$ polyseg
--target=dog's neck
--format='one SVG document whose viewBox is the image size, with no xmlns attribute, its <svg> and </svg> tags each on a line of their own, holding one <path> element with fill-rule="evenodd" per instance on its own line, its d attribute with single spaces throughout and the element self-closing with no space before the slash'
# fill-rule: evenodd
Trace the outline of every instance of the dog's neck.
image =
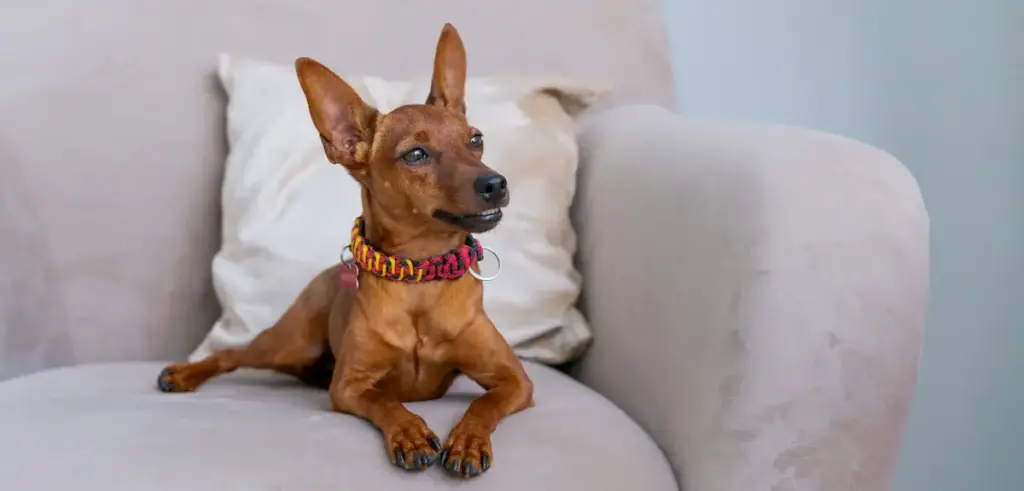
<svg viewBox="0 0 1024 491">
<path fill-rule="evenodd" d="M 412 259 L 419 259 L 444 254 L 466 243 L 468 233 L 440 229 L 432 224 L 427 225 L 413 223 L 434 219 L 422 216 L 414 217 L 392 213 L 380 206 L 364 190 L 363 197 L 363 216 L 365 223 L 365 239 L 381 252 L 395 256 Z"/>
</svg>

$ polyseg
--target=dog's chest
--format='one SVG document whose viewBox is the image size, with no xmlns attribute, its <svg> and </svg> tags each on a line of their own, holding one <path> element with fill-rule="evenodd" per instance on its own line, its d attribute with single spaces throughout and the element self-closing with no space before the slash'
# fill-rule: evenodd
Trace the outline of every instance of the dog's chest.
<svg viewBox="0 0 1024 491">
<path fill-rule="evenodd" d="M 470 324 L 474 317 L 464 306 L 465 302 L 452 302 L 452 298 L 459 298 L 455 294 L 447 297 L 424 295 L 420 298 L 406 298 L 404 304 L 412 304 L 410 308 L 393 310 L 383 315 L 380 319 L 382 324 L 386 324 L 381 331 L 389 344 L 401 351 L 410 362 L 443 363 L 447 358 L 452 342 L 466 326 Z"/>
<path fill-rule="evenodd" d="M 431 319 L 425 316 L 411 316 L 402 328 L 396 330 L 392 343 L 396 347 L 403 353 L 407 363 L 442 363 L 446 357 L 446 348 L 450 344 L 451 334 L 444 326 L 439 325 Z"/>
<path fill-rule="evenodd" d="M 430 318 L 413 316 L 404 328 L 396 329 L 390 343 L 401 352 L 384 384 L 401 393 L 403 400 L 411 400 L 438 397 L 446 390 L 455 376 L 455 366 L 449 362 L 451 339 L 449 330 L 435 324 Z"/>
<path fill-rule="evenodd" d="M 387 377 L 382 382 L 387 388 L 400 394 L 402 400 L 428 399 L 441 396 L 451 384 L 457 373 L 453 357 L 454 341 L 475 319 L 476 309 L 466 308 L 473 303 L 473 296 L 460 288 L 449 285 L 422 285 L 415 289 L 401 290 L 401 301 L 390 303 L 404 308 L 381 309 L 377 312 L 378 332 L 397 354 Z"/>
<path fill-rule="evenodd" d="M 411 346 L 405 351 L 386 378 L 383 385 L 399 393 L 403 401 L 430 399 L 440 397 L 450 385 L 456 374 L 454 367 L 445 361 L 444 349 L 436 343 L 432 343 L 428 340 L 424 340 Z"/>
</svg>

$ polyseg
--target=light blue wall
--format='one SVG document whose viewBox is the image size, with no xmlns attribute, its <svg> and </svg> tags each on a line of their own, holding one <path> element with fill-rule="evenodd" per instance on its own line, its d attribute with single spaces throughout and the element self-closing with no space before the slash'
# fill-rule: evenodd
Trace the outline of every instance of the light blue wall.
<svg viewBox="0 0 1024 491">
<path fill-rule="evenodd" d="M 680 111 L 690 115 L 775 121 L 813 127 L 851 136 L 888 150 L 903 161 L 919 180 L 932 218 L 932 297 L 921 377 L 894 491 L 1024 491 L 1024 0 L 663 0 L 673 49 Z"/>
</svg>

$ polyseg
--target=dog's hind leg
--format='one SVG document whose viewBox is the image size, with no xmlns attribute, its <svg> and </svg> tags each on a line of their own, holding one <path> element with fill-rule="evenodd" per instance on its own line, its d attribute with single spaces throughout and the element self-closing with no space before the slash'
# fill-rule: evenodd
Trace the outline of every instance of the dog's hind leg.
<svg viewBox="0 0 1024 491">
<path fill-rule="evenodd" d="M 244 348 L 220 350 L 197 362 L 173 364 L 162 370 L 158 377 L 157 386 L 162 392 L 191 392 L 213 377 L 242 368 L 272 369 L 284 373 L 300 377 L 306 368 L 315 365 L 327 349 L 326 328 L 329 306 L 315 297 L 323 297 L 316 289 L 314 281 L 283 315 L 275 325 L 261 332 Z"/>
</svg>

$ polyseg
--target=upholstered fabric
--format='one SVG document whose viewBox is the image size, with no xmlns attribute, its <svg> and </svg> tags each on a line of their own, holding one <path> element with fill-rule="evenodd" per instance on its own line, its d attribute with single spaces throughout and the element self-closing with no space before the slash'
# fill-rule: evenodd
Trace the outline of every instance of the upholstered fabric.
<svg viewBox="0 0 1024 491">
<path fill-rule="evenodd" d="M 621 107 L 590 119 L 581 135 L 583 157 L 576 214 L 580 230 L 580 266 L 584 272 L 585 310 L 596 336 L 579 372 L 581 379 L 621 406 L 648 430 L 670 457 L 685 491 L 881 491 L 888 488 L 916 378 L 928 291 L 929 221 L 916 181 L 896 159 L 881 151 L 842 137 L 788 127 L 687 121 L 657 107 Z"/>
<path fill-rule="evenodd" d="M 222 244 L 212 262 L 213 282 L 223 312 L 198 349 L 189 356 L 196 361 L 216 350 L 244 346 L 262 330 L 272 327 L 316 274 L 338 262 L 342 248 L 350 243 L 352 220 L 362 213 L 362 197 L 359 185 L 343 167 L 328 162 L 293 66 L 228 55 L 221 58 L 219 74 L 229 98 L 227 110 L 229 146 L 222 189 Z M 484 162 L 508 180 L 511 200 L 497 229 L 476 236 L 480 243 L 500 255 L 502 274 L 484 286 L 483 306 L 488 316 L 519 356 L 547 363 L 561 363 L 580 353 L 590 338 L 589 328 L 575 306 L 580 289 L 579 273 L 572 266 L 577 240 L 568 215 L 575 191 L 578 156 L 575 121 L 560 101 L 573 109 L 584 107 L 602 95 L 598 90 L 573 81 L 547 77 L 503 77 L 470 77 L 466 83 L 467 120 L 485 135 Z M 431 84 L 429 75 L 414 80 L 389 80 L 369 75 L 340 74 L 365 102 L 386 114 L 403 105 L 425 102 Z M 485 276 L 498 273 L 495 257 L 488 253 L 480 265 Z"/>
<path fill-rule="evenodd" d="M 159 394 L 153 384 L 161 365 L 154 363 L 128 363 L 55 369 L 0 384 L 0 482 L 4 490 L 31 491 L 73 490 L 78 491 L 244 491 L 429 490 L 452 489 L 502 491 L 620 491 L 626 489 L 669 491 L 678 489 L 669 465 L 654 443 L 623 412 L 591 390 L 553 369 L 529 363 L 528 370 L 535 383 L 537 406 L 506 419 L 493 434 L 494 464 L 486 474 L 468 483 L 451 478 L 438 466 L 419 473 L 406 473 L 389 463 L 379 433 L 362 420 L 328 411 L 327 392 L 302 386 L 288 377 L 252 371 L 239 372 L 213 380 L 193 394 Z M 446 434 L 481 389 L 462 378 L 443 400 L 408 405 L 440 435 Z"/>
<path fill-rule="evenodd" d="M 463 0 L 408 1 L 304 0 L 182 0 L 166 2 L 123 0 L 5 2 L 0 19 L 0 254 L 0 378 L 49 366 L 103 360 L 181 358 L 194 348 L 220 312 L 211 287 L 210 262 L 219 244 L 219 192 L 225 153 L 223 95 L 214 77 L 218 53 L 230 52 L 287 64 L 299 56 L 313 56 L 342 71 L 401 79 L 426 74 L 441 25 L 454 22 L 467 44 L 470 75 L 555 75 L 614 84 L 612 101 L 672 104 L 672 76 L 657 0 L 526 0 L 491 2 Z"/>
<path fill-rule="evenodd" d="M 842 137 L 781 126 L 691 122 L 657 108 L 633 106 L 590 116 L 580 136 L 583 155 L 576 211 L 585 308 L 596 339 L 579 369 L 578 377 L 630 414 L 665 452 L 684 491 L 886 491 L 916 378 L 928 282 L 928 217 L 913 177 L 895 159 L 880 151 Z M 124 489 L 139 489 L 140 483 L 183 484 L 189 477 L 171 463 L 192 455 L 211 462 L 200 470 L 222 489 L 253 489 L 243 462 L 227 458 L 218 442 L 237 442 L 259 460 L 302 451 L 297 435 L 320 423 L 283 405 L 239 389 L 243 379 L 206 387 L 209 392 L 172 400 L 150 391 L 155 364 L 134 370 L 105 367 L 71 368 L 0 384 L 0 452 L 17 458 L 0 461 L 0 482 L 25 483 L 28 475 L 45 477 L 41 484 L 99 482 L 113 469 L 129 472 Z M 542 469 L 546 480 L 562 465 L 578 476 L 596 475 L 583 486 L 611 483 L 609 489 L 653 489 L 673 485 L 670 478 L 650 485 L 638 479 L 661 474 L 644 466 L 656 453 L 624 417 L 611 418 L 608 402 L 581 402 L 597 396 L 546 369 L 529 366 L 538 386 L 538 402 L 552 412 L 524 413 L 502 425 L 494 439 L 513 461 L 535 463 L 493 480 L 487 489 L 511 489 L 538 483 L 528 469 Z M 320 437 L 317 442 L 352 457 L 367 474 L 349 474 L 351 467 L 322 471 L 322 451 L 302 454 L 287 468 L 268 465 L 255 473 L 273 480 L 282 475 L 346 477 L 357 483 L 376 482 L 368 466 L 384 471 L 386 464 L 347 445 L 372 446 L 372 431 L 357 425 L 363 432 L 355 444 Z M 450 425 L 459 411 L 453 398 L 416 407 L 433 426 Z M 323 394 L 296 397 L 311 410 L 325 406 Z M 261 447 L 257 435 L 282 444 Z M 163 460 L 152 460 L 154 446 L 165 451 Z M 575 451 L 585 455 L 586 467 L 574 462 Z M 45 472 L 60 464 L 67 474 Z M 624 472 L 638 480 L 623 485 Z M 439 479 L 428 485 L 453 486 Z"/>
</svg>

